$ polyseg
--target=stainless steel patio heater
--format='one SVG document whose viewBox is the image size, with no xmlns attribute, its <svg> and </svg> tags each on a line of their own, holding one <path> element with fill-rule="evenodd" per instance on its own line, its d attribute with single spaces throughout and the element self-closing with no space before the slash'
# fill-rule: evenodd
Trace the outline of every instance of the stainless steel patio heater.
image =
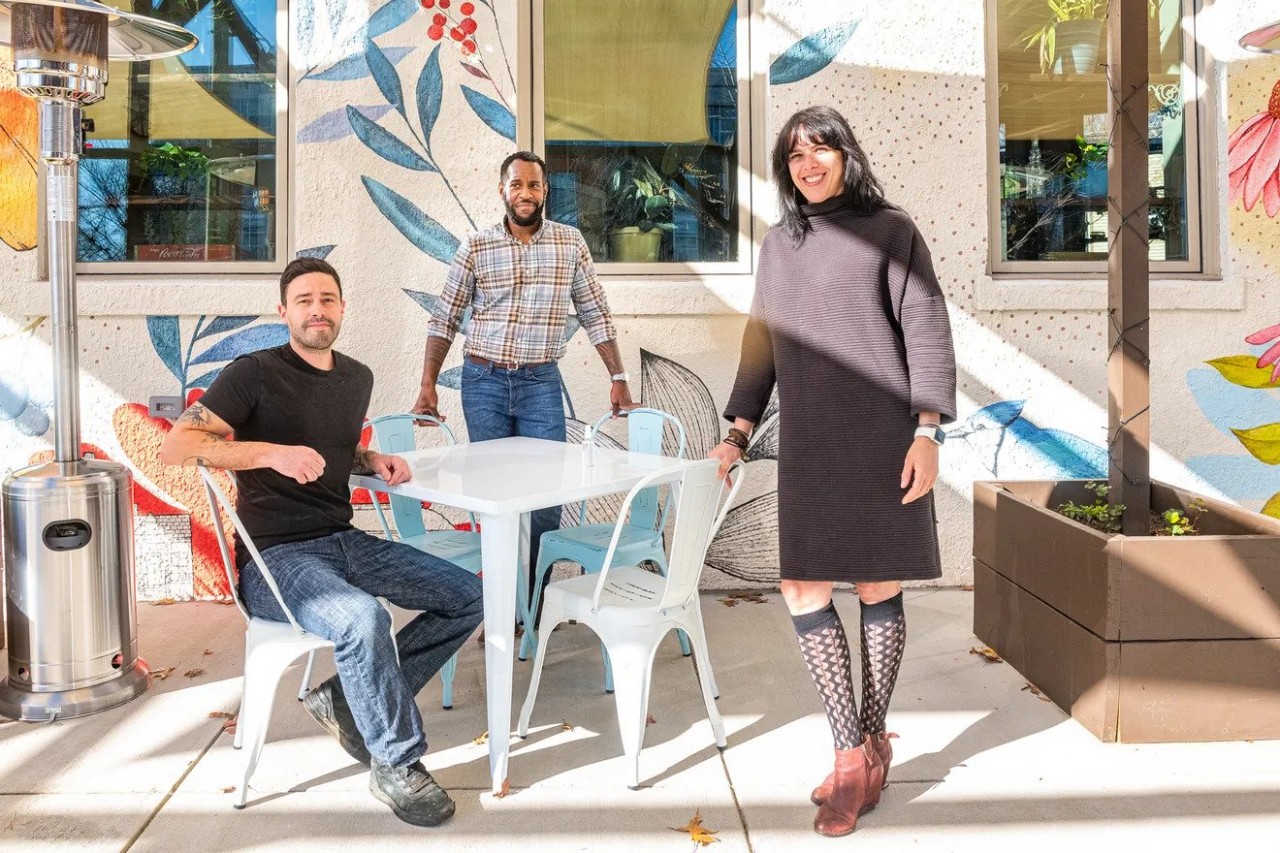
<svg viewBox="0 0 1280 853">
<path fill-rule="evenodd" d="M 45 165 L 45 212 L 53 340 L 55 455 L 53 461 L 14 472 L 3 483 L 4 549 L 9 677 L 0 688 L 0 715 L 22 720 L 43 721 L 86 715 L 122 704 L 144 692 L 152 680 L 146 663 L 137 655 L 131 478 L 127 467 L 81 456 L 75 263 L 77 238 L 78 162 L 82 147 L 82 107 L 104 98 L 109 59 L 146 60 L 179 54 L 195 45 L 196 37 L 181 27 L 114 9 L 91 0 L 0 0 L 0 44 L 12 45 L 18 90 L 38 102 L 41 157 Z"/>
</svg>

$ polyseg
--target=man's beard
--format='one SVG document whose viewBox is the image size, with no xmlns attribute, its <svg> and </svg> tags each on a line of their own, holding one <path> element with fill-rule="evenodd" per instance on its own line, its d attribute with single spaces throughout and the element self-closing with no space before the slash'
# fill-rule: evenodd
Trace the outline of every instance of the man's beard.
<svg viewBox="0 0 1280 853">
<path fill-rule="evenodd" d="M 516 212 L 512 203 L 508 201 L 505 204 L 507 216 L 511 222 L 521 227 L 530 227 L 539 224 L 542 219 L 544 208 L 544 203 L 538 203 L 531 214 L 526 217 L 520 217 Z"/>
<path fill-rule="evenodd" d="M 292 336 L 300 345 L 309 350 L 322 351 L 331 348 L 337 337 L 340 326 L 336 323 L 331 326 L 319 325 L 305 326 L 297 330 Z"/>
</svg>

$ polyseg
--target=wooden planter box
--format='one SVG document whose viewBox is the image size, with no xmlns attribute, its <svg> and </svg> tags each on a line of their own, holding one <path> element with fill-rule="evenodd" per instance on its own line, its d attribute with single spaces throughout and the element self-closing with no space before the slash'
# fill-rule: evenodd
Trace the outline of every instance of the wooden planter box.
<svg viewBox="0 0 1280 853">
<path fill-rule="evenodd" d="M 1200 741 L 1280 738 L 1280 521 L 1210 499 L 1198 525 L 1204 535 L 1185 537 L 1107 535 L 1066 518 L 1053 510 L 1064 502 L 1091 503 L 1094 496 L 1083 488 L 1085 481 L 1030 481 L 974 484 L 975 635 L 1102 741 L 1141 742 Z M 1164 484 L 1153 483 L 1153 508 L 1188 508 L 1198 496 Z"/>
</svg>

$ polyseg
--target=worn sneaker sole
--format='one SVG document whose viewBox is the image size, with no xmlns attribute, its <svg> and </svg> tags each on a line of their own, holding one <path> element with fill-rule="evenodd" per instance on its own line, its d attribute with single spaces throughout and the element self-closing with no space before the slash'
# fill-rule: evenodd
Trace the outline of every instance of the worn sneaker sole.
<svg viewBox="0 0 1280 853">
<path fill-rule="evenodd" d="M 371 794 L 377 799 L 389 807 L 397 818 L 412 825 L 426 827 L 432 827 L 440 825 L 452 817 L 456 810 L 456 804 L 450 799 L 444 811 L 438 815 L 425 815 L 415 814 L 403 811 L 391 798 L 380 789 L 371 777 L 369 787 Z"/>
<path fill-rule="evenodd" d="M 370 753 L 362 746 L 357 746 L 344 736 L 336 721 L 325 717 L 317 712 L 313 707 L 310 691 L 303 700 L 303 705 L 311 718 L 323 729 L 336 740 L 343 750 L 354 760 L 366 766 L 370 766 L 372 761 Z"/>
</svg>

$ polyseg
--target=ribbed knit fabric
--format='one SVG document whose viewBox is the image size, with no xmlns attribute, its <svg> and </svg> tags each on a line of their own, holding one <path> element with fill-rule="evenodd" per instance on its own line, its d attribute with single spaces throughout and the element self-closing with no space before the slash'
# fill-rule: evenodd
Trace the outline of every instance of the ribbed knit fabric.
<svg viewBox="0 0 1280 853">
<path fill-rule="evenodd" d="M 836 749 L 853 749 L 862 742 L 857 706 L 852 677 L 850 652 L 845 631 L 832 602 L 826 607 L 815 612 L 792 617 L 801 652 L 824 706 L 832 732 Z"/>
<path fill-rule="evenodd" d="M 905 646 L 906 624 L 902 592 L 891 598 L 874 604 L 861 604 L 862 710 L 859 725 L 869 735 L 883 732 L 890 701 L 896 682 Z"/>
<path fill-rule="evenodd" d="M 935 277 L 925 240 L 906 213 L 892 208 L 861 215 L 840 199 L 804 207 L 813 229 L 799 246 L 778 227 L 766 234 L 736 383 L 724 414 L 760 423 L 776 380 L 781 412 L 778 470 L 780 577 L 799 580 L 870 581 L 938 578 L 941 572 L 932 494 L 902 506 L 901 472 L 920 410 L 941 412 L 944 423 L 954 420 L 956 409 L 956 368 L 945 298 Z"/>
</svg>

